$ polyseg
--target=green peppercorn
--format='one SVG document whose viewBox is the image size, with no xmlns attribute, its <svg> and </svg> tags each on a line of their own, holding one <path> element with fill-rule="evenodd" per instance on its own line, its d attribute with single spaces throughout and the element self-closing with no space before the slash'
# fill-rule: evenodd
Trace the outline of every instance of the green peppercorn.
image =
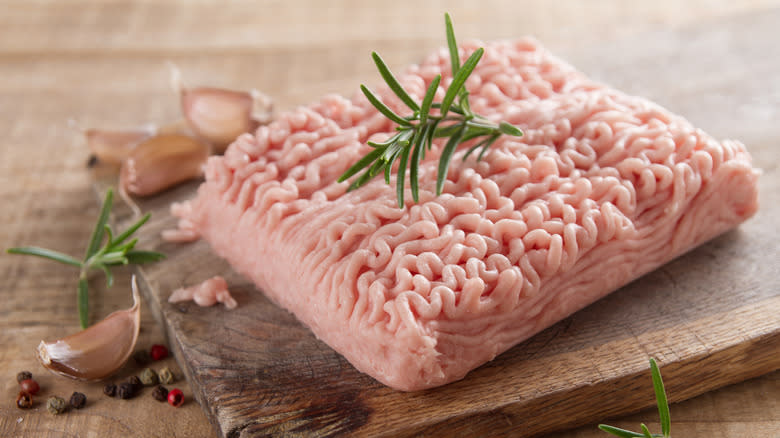
<svg viewBox="0 0 780 438">
<path fill-rule="evenodd" d="M 155 388 L 152 393 L 152 397 L 156 400 L 161 402 L 165 402 L 167 400 L 168 394 L 168 390 L 164 387 L 160 385 L 160 386 L 155 387 Z"/>
<path fill-rule="evenodd" d="M 65 400 L 60 397 L 54 396 L 47 399 L 47 410 L 53 415 L 58 415 L 64 413 L 67 409 L 67 404 Z"/>
<path fill-rule="evenodd" d="M 153 386 L 158 384 L 159 382 L 158 374 L 154 370 L 150 368 L 145 368 L 140 375 L 140 380 L 144 386 Z"/>
<path fill-rule="evenodd" d="M 25 380 L 32 379 L 32 374 L 28 371 L 22 371 L 17 374 L 16 378 L 18 383 L 20 383 Z"/>
<path fill-rule="evenodd" d="M 117 392 L 117 385 L 113 383 L 109 383 L 104 386 L 103 391 L 104 394 L 110 397 L 115 397 Z"/>
<path fill-rule="evenodd" d="M 124 382 L 119 385 L 117 390 L 117 394 L 119 398 L 124 399 L 128 399 L 132 398 L 135 394 L 135 388 L 133 384 L 128 382 Z"/>
<path fill-rule="evenodd" d="M 158 374 L 159 382 L 162 384 L 169 384 L 174 383 L 175 379 L 175 377 L 171 370 L 167 367 L 165 367 L 160 370 Z"/>
<path fill-rule="evenodd" d="M 69 401 L 71 406 L 76 409 L 80 409 L 84 407 L 86 403 L 86 396 L 82 393 L 78 392 L 74 392 L 71 396 Z"/>
</svg>

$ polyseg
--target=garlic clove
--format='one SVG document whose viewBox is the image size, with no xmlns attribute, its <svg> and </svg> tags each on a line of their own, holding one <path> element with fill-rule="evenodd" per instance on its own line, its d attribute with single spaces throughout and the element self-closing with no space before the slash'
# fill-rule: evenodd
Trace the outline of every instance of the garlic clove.
<svg viewBox="0 0 780 438">
<path fill-rule="evenodd" d="M 91 381 L 103 379 L 113 374 L 123 366 L 132 354 L 138 337 L 140 325 L 140 298 L 135 276 L 132 277 L 132 286 L 133 306 L 128 309 L 114 312 L 98 323 L 84 330 L 53 342 L 41 341 L 37 350 L 39 359 L 43 366 L 52 372 L 72 379 Z"/>
<path fill-rule="evenodd" d="M 91 129 L 84 130 L 84 134 L 88 147 L 97 158 L 100 163 L 119 166 L 122 162 L 130 153 L 135 146 L 156 134 L 157 129 L 153 124 L 135 129 L 118 131 L 107 130 Z"/>
<path fill-rule="evenodd" d="M 181 102 L 183 114 L 193 131 L 200 137 L 213 144 L 217 153 L 222 153 L 229 144 L 242 134 L 256 129 L 258 124 L 252 117 L 254 109 L 254 99 L 251 93 L 210 87 L 181 89 Z"/>
<path fill-rule="evenodd" d="M 182 182 L 201 176 L 203 172 L 202 168 L 210 154 L 210 147 L 197 139 L 182 134 L 161 134 L 148 139 L 136 146 L 122 164 L 119 183 L 120 189 L 124 194 L 131 194 L 139 196 L 153 195 Z"/>
</svg>

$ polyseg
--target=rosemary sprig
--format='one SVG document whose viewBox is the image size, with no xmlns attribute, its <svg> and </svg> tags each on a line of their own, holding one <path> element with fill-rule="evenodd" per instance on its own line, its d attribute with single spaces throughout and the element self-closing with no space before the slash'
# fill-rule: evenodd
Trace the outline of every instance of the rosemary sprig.
<svg viewBox="0 0 780 438">
<path fill-rule="evenodd" d="M 654 390 L 656 398 L 661 426 L 662 434 L 651 434 L 645 423 L 640 425 L 642 432 L 635 432 L 603 424 L 598 425 L 598 429 L 622 438 L 670 438 L 670 412 L 668 402 L 660 372 L 656 362 L 653 358 L 649 359 Z"/>
<path fill-rule="evenodd" d="M 390 185 L 390 175 L 395 162 L 400 159 L 396 179 L 396 189 L 399 208 L 404 208 L 404 190 L 406 171 L 408 166 L 411 193 L 415 203 L 419 201 L 419 165 L 427 150 L 431 150 L 433 138 L 449 138 L 439 158 L 436 186 L 436 194 L 441 195 L 450 162 L 456 149 L 462 144 L 471 140 L 482 138 L 472 146 L 463 157 L 464 162 L 472 152 L 481 149 L 476 160 L 481 160 L 485 152 L 503 134 L 515 136 L 524 135 L 520 129 L 506 122 L 496 124 L 472 112 L 469 103 L 465 83 L 484 53 L 484 48 L 477 49 L 461 66 L 453 28 L 449 14 L 445 14 L 445 25 L 453 78 L 441 102 L 433 102 L 434 97 L 441 81 L 441 75 L 437 75 L 429 86 L 421 103 L 416 103 L 400 84 L 379 55 L 372 51 L 372 57 L 380 74 L 388 86 L 411 111 L 411 115 L 401 116 L 389 108 L 365 85 L 361 85 L 361 90 L 371 104 L 386 117 L 398 125 L 395 134 L 383 143 L 367 142 L 373 149 L 341 175 L 338 181 L 342 182 L 363 171 L 352 183 L 347 190 L 353 190 L 360 187 L 383 171 L 386 183 Z"/>
<path fill-rule="evenodd" d="M 166 257 L 161 253 L 134 249 L 138 239 L 127 240 L 151 217 L 148 213 L 115 238 L 113 232 L 108 222 L 113 200 L 113 192 L 110 188 L 106 194 L 104 201 L 83 260 L 77 259 L 66 254 L 49 249 L 31 246 L 25 247 L 18 247 L 7 249 L 7 253 L 12 254 L 30 255 L 44 258 L 80 268 L 77 294 L 79 318 L 82 328 L 88 328 L 88 272 L 93 269 L 99 269 L 103 271 L 106 277 L 108 287 L 113 286 L 113 276 L 109 268 L 117 265 L 138 264 L 160 260 Z"/>
</svg>

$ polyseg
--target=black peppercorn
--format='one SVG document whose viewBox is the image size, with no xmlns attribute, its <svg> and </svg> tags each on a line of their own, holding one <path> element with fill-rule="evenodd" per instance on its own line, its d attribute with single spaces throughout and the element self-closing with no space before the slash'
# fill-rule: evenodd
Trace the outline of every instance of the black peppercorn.
<svg viewBox="0 0 780 438">
<path fill-rule="evenodd" d="M 164 387 L 160 385 L 160 386 L 155 387 L 155 388 L 152 393 L 152 397 L 156 400 L 161 402 L 165 402 L 167 400 L 168 394 L 168 390 Z"/>
<path fill-rule="evenodd" d="M 137 365 L 142 366 L 149 364 L 153 360 L 148 350 L 139 350 L 134 353 L 133 358 Z"/>
<path fill-rule="evenodd" d="M 17 374 L 16 378 L 18 383 L 20 383 L 25 380 L 32 379 L 32 374 L 28 371 L 22 371 Z"/>
<path fill-rule="evenodd" d="M 70 404 L 73 408 L 78 409 L 80 409 L 84 407 L 86 403 L 86 396 L 82 393 L 78 392 L 75 392 L 71 395 L 70 400 Z"/>
<path fill-rule="evenodd" d="M 53 415 L 58 415 L 64 413 L 67 409 L 67 405 L 64 399 L 60 397 L 55 396 L 51 397 L 47 400 L 47 410 Z"/>
<path fill-rule="evenodd" d="M 16 399 L 17 407 L 21 409 L 30 409 L 33 405 L 33 399 L 32 395 L 24 391 L 20 391 Z M 166 395 L 167 397 L 167 390 Z"/>
<path fill-rule="evenodd" d="M 132 398 L 135 394 L 136 390 L 133 384 L 128 382 L 124 382 L 119 385 L 117 391 L 117 395 L 122 399 L 128 399 Z"/>
<path fill-rule="evenodd" d="M 126 382 L 127 383 L 131 384 L 133 388 L 133 391 L 136 392 L 140 391 L 143 387 L 143 383 L 141 381 L 138 376 L 130 376 Z"/>
<path fill-rule="evenodd" d="M 95 155 L 90 155 L 86 164 L 86 165 L 88 168 L 92 168 L 96 166 L 99 161 L 98 157 Z"/>
<path fill-rule="evenodd" d="M 104 394 L 110 397 L 115 397 L 117 392 L 117 386 L 113 383 L 109 383 L 104 386 L 103 391 Z"/>
</svg>

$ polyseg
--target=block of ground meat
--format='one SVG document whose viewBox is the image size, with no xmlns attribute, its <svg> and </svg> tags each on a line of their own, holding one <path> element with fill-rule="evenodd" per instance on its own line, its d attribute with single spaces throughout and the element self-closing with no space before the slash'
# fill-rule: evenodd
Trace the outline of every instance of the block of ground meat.
<svg viewBox="0 0 780 438">
<path fill-rule="evenodd" d="M 716 140 L 677 115 L 641 97 L 630 96 L 593 81 L 529 39 L 487 44 L 484 57 L 467 82 L 472 110 L 496 122 L 504 120 L 523 128 L 524 137 L 502 136 L 479 162 L 474 155 L 463 161 L 466 145 L 454 155 L 441 196 L 435 196 L 437 163 L 444 140 L 439 139 L 420 165 L 420 202 L 415 205 L 407 189 L 405 209 L 397 208 L 394 179 L 388 186 L 381 177 L 355 191 L 347 192 L 348 183 L 336 183 L 338 176 L 370 150 L 367 141 L 387 138 L 396 128 L 358 93 L 351 99 L 331 95 L 282 115 L 274 122 L 236 140 L 222 157 L 211 157 L 197 197 L 176 209 L 186 233 L 202 236 L 238 272 L 250 279 L 274 302 L 292 312 L 320 338 L 360 370 L 391 387 L 407 391 L 433 387 L 457 380 L 502 352 L 631 281 L 746 220 L 757 210 L 757 173 L 743 144 L 733 140 Z M 448 53 L 443 48 L 398 76 L 411 95 L 420 101 L 434 75 L 443 74 L 443 86 L 451 82 Z M 399 114 L 407 113 L 388 88 L 375 87 L 376 93 Z M 460 47 L 463 59 L 479 46 L 473 42 Z"/>
</svg>

